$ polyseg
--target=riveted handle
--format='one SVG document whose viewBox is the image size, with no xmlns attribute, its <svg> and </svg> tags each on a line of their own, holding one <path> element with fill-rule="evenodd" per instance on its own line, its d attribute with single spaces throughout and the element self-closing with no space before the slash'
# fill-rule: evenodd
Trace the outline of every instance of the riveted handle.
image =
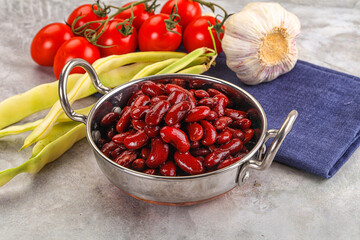
<svg viewBox="0 0 360 240">
<path fill-rule="evenodd" d="M 73 59 L 67 62 L 63 68 L 60 75 L 58 92 L 61 105 L 64 111 L 69 118 L 75 121 L 81 122 L 86 124 L 87 116 L 80 114 L 76 113 L 71 107 L 67 95 L 67 81 L 71 71 L 75 67 L 82 67 L 89 75 L 92 82 L 94 86 L 99 92 L 104 94 L 108 93 L 111 89 L 106 87 L 102 85 L 97 75 L 95 70 L 90 63 L 82 59 Z"/>
</svg>

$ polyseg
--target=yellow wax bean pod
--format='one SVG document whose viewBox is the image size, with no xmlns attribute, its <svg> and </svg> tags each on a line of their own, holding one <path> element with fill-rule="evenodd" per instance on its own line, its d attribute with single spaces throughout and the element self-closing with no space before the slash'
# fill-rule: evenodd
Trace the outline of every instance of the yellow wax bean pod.
<svg viewBox="0 0 360 240">
<path fill-rule="evenodd" d="M 48 137 L 40 141 L 34 146 L 33 151 L 31 158 L 22 164 L 17 167 L 4 170 L 0 172 L 0 187 L 4 185 L 17 175 L 21 173 L 26 172 L 33 174 L 37 173 L 40 170 L 47 164 L 55 160 L 74 145 L 78 141 L 86 136 L 86 127 L 84 124 L 72 121 L 71 122 L 67 122 L 56 124 L 53 128 L 51 132 Z"/>
<path fill-rule="evenodd" d="M 42 84 L 27 91 L 27 92 L 10 97 L 1 102 L 0 103 L 0 129 L 10 125 L 19 121 L 32 114 L 51 107 L 58 99 L 58 80 L 50 83 Z M 113 88 L 127 82 L 139 71 L 146 66 L 154 62 L 140 62 L 129 65 L 116 68 L 99 75 L 99 78 L 103 85 L 108 87 Z M 68 91 L 73 87 L 83 74 L 70 74 L 68 81 Z M 92 94 L 96 93 L 96 89 L 91 85 L 89 87 L 79 98 L 90 96 Z M 14 111 L 14 109 L 18 109 L 21 105 L 21 111 Z"/>
<path fill-rule="evenodd" d="M 119 55 L 114 55 L 104 58 L 96 60 L 93 64 L 93 66 L 98 75 L 121 66 L 136 62 L 155 62 L 160 61 L 171 58 L 178 58 L 187 54 L 178 52 L 137 52 L 133 53 Z M 25 140 L 24 144 L 21 149 L 25 148 L 29 146 L 39 140 L 43 138 L 48 134 L 59 115 L 63 112 L 61 105 L 58 100 L 53 106 L 47 115 L 44 119 Z M 70 104 L 79 98 L 92 84 L 89 76 L 86 72 L 77 82 L 72 89 L 68 92 L 68 99 Z"/>
<path fill-rule="evenodd" d="M 26 117 L 34 113 L 51 107 L 58 99 L 57 86 L 58 88 L 58 82 L 52 82 L 50 83 L 42 84 L 35 87 L 21 94 L 15 95 L 8 98 L 0 102 L 0 129 L 10 125 L 21 120 Z M 83 74 L 73 74 L 69 76 L 68 83 L 68 89 L 70 89 L 74 86 L 76 82 Z"/>
<path fill-rule="evenodd" d="M 205 72 L 209 69 L 209 66 L 205 64 L 200 64 L 202 65 L 191 66 L 193 67 L 186 68 L 176 73 L 191 74 L 201 74 Z"/>
<path fill-rule="evenodd" d="M 32 122 L 27 123 L 20 125 L 16 125 L 5 128 L 0 130 L 0 138 L 11 135 L 19 134 L 25 132 L 30 131 L 34 129 L 40 124 L 43 119 L 39 119 L 39 120 Z M 93 106 L 94 105 L 90 105 L 90 106 L 77 110 L 76 111 L 76 112 L 81 114 L 88 115 L 89 112 Z M 72 121 L 64 112 L 63 114 L 61 114 L 57 120 L 57 122 L 61 122 Z"/>
<path fill-rule="evenodd" d="M 215 51 L 211 49 L 204 47 L 202 47 L 194 50 L 183 57 L 177 61 L 171 64 L 162 70 L 157 73 L 157 74 L 161 74 L 174 73 L 184 68 L 194 61 L 199 57 L 204 56 L 208 52 L 210 52 L 211 53 L 206 55 L 211 56 L 211 54 L 215 55 Z"/>
<path fill-rule="evenodd" d="M 135 75 L 133 77 L 131 80 L 131 81 L 137 79 L 148 76 L 153 75 L 160 71 L 169 65 L 180 59 L 178 58 L 173 58 L 154 63 L 145 67 Z"/>
</svg>

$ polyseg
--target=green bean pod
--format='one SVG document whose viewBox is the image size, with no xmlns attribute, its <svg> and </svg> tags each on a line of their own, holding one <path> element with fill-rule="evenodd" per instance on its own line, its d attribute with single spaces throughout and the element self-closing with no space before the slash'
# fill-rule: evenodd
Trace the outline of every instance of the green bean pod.
<svg viewBox="0 0 360 240">
<path fill-rule="evenodd" d="M 21 173 L 26 172 L 34 174 L 41 170 L 46 164 L 51 162 L 55 160 L 74 145 L 78 141 L 86 136 L 86 128 L 84 124 L 72 121 L 71 122 L 67 122 L 56 124 L 53 128 L 50 134 L 45 138 L 37 142 L 33 149 L 32 154 L 29 160 L 18 166 L 14 168 L 7 169 L 0 172 L 0 187 L 4 185 L 17 175 Z"/>
</svg>

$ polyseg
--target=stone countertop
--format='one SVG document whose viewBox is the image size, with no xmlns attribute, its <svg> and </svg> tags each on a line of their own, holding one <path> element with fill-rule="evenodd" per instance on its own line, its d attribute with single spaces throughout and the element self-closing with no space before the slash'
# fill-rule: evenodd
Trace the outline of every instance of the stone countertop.
<svg viewBox="0 0 360 240">
<path fill-rule="evenodd" d="M 359 176 L 360 162 L 360 148 L 356 151 L 333 178 L 326 180 L 288 167 L 275 162 L 266 172 L 251 171 L 249 181 L 243 187 L 238 187 L 221 197 L 206 203 L 187 207 L 175 207 L 152 205 L 132 198 L 121 192 L 107 180 L 98 167 L 88 143 L 85 138 L 54 162 L 45 166 L 37 175 L 21 174 L 0 189 L 0 239 L 259 239 L 360 239 L 360 180 Z M 40 28 L 51 22 L 62 22 L 75 6 L 72 0 L 31 0 L 27 1 L 11 0 L 0 0 L 1 31 L 0 40 L 0 86 L 2 90 L 0 101 L 13 95 L 21 93 L 39 84 L 54 81 L 52 69 L 38 66 L 32 61 L 29 51 L 32 38 Z M 310 0 L 279 1 L 283 6 L 297 15 L 302 23 L 302 33 L 298 40 L 299 58 L 310 62 L 354 75 L 360 76 L 360 5 L 358 1 L 350 0 L 340 3 L 336 1 L 319 1 L 313 7 Z M 31 156 L 31 148 L 18 152 L 27 134 L 21 134 L 0 139 L 0 170 L 19 165 Z M 248 1 L 224 0 L 216 2 L 232 12 L 239 11 Z M 28 118 L 33 121 L 46 113 L 40 113 Z M 121 6 L 125 2 L 110 2 Z M 86 1 L 76 1 L 78 5 Z"/>
</svg>

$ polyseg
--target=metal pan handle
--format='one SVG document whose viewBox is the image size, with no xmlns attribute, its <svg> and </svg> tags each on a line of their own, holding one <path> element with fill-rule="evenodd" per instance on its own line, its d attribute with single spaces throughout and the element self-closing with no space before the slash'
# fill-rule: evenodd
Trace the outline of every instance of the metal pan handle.
<svg viewBox="0 0 360 240">
<path fill-rule="evenodd" d="M 239 175 L 238 180 L 238 184 L 241 185 L 245 182 L 249 175 L 248 169 L 251 168 L 258 170 L 265 170 L 269 168 L 275 157 L 281 145 L 285 138 L 291 131 L 297 117 L 299 113 L 295 110 L 292 110 L 287 117 L 282 125 L 279 130 L 271 129 L 267 131 L 265 139 L 263 144 L 259 150 L 258 157 L 257 155 L 257 160 L 251 160 L 242 166 Z M 266 147 L 265 143 L 271 138 L 274 138 L 268 150 L 266 152 Z"/>
<path fill-rule="evenodd" d="M 73 59 L 67 62 L 63 68 L 60 75 L 58 92 L 61 105 L 64 111 L 69 118 L 75 121 L 81 122 L 86 124 L 87 116 L 77 113 L 72 109 L 67 96 L 67 81 L 71 71 L 75 67 L 82 67 L 89 75 L 92 82 L 94 86 L 99 92 L 104 94 L 108 93 L 111 89 L 106 87 L 102 85 L 97 75 L 95 70 L 90 63 L 82 59 L 76 58 L 78 59 Z"/>
</svg>

